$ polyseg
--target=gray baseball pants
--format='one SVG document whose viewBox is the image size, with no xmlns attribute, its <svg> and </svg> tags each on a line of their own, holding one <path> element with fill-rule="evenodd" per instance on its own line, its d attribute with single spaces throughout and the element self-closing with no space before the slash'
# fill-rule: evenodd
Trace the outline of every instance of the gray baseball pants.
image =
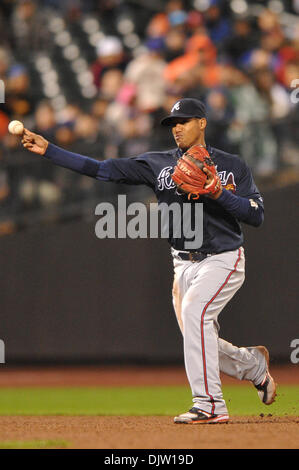
<svg viewBox="0 0 299 470">
<path fill-rule="evenodd" d="M 265 374 L 266 362 L 254 347 L 237 347 L 219 337 L 218 315 L 242 285 L 245 278 L 245 260 L 244 251 L 242 247 L 236 250 L 210 256 L 200 262 L 185 261 L 175 258 L 176 251 L 172 249 L 174 268 L 173 303 L 179 326 L 183 335 L 184 345 L 184 356 L 186 372 L 192 393 L 194 405 L 206 412 L 214 414 L 227 414 L 227 408 L 222 393 L 220 377 L 220 371 L 238 379 L 251 381 L 255 384 L 260 384 Z"/>
</svg>

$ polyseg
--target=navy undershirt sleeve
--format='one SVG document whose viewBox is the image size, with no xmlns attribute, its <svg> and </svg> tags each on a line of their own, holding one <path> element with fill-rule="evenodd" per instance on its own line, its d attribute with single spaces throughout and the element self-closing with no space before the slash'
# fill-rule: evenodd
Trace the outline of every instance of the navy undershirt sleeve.
<svg viewBox="0 0 299 470">
<path fill-rule="evenodd" d="M 257 227 L 263 223 L 264 217 L 264 209 L 263 200 L 259 191 L 254 181 L 252 173 L 249 167 L 244 160 L 239 158 L 235 160 L 237 164 L 235 168 L 236 186 L 236 192 L 234 193 L 224 188 L 223 189 L 221 194 L 217 201 L 223 208 L 235 217 L 241 222 Z"/>
<path fill-rule="evenodd" d="M 154 187 L 155 181 L 155 176 L 147 160 L 141 154 L 140 156 L 128 158 L 108 159 L 102 162 L 100 164 L 96 178 L 99 180 L 106 181 L 109 176 L 109 180 L 118 183 L 122 183 L 135 185 L 144 184 L 152 188 Z"/>
<path fill-rule="evenodd" d="M 238 196 L 227 190 L 223 188 L 222 192 L 220 196 L 217 201 L 221 206 L 233 215 L 239 220 L 250 225 L 257 227 L 261 225 L 264 219 L 264 214 L 263 207 L 257 203 L 254 199 L 249 199 L 244 197 Z"/>
<path fill-rule="evenodd" d="M 50 160 L 55 164 L 72 170 L 85 175 L 93 177 L 96 177 L 98 172 L 99 168 L 101 162 L 91 158 L 82 155 L 67 151 L 53 144 L 49 143 L 44 157 Z"/>
<path fill-rule="evenodd" d="M 68 151 L 53 144 L 49 143 L 48 147 L 44 156 L 53 163 L 62 167 L 67 168 L 87 176 L 93 177 L 101 181 L 106 181 L 130 184 L 145 184 L 151 187 L 154 187 L 155 178 L 152 170 L 150 166 L 142 155 L 134 158 L 128 158 L 110 159 L 99 161 L 86 156 Z"/>
</svg>

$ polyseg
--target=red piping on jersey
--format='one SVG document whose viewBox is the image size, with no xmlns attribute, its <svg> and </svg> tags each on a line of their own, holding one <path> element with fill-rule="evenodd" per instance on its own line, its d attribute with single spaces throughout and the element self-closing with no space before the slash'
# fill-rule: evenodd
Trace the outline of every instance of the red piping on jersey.
<svg viewBox="0 0 299 470">
<path fill-rule="evenodd" d="M 209 306 L 215 299 L 227 283 L 231 276 L 236 270 L 241 257 L 241 250 L 239 247 L 238 254 L 238 258 L 234 266 L 234 269 L 230 272 L 225 281 L 221 286 L 216 293 L 212 298 L 205 306 L 202 313 L 201 318 L 201 337 L 202 349 L 203 365 L 204 377 L 205 389 L 207 394 L 210 398 L 212 403 L 212 408 L 211 413 L 214 414 L 215 408 L 215 404 L 213 396 L 209 393 L 208 389 L 207 374 L 206 359 L 204 341 L 204 327 L 203 329 L 204 316 Z"/>
</svg>

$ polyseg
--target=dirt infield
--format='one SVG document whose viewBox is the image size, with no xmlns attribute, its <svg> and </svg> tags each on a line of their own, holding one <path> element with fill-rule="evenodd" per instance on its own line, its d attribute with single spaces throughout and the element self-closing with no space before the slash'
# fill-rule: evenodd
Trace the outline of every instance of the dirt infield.
<svg viewBox="0 0 299 470">
<path fill-rule="evenodd" d="M 0 441 L 14 441 L 51 440 L 64 442 L 69 449 L 299 449 L 299 417 L 279 417 L 269 416 L 247 417 L 232 417 L 228 424 L 214 425 L 178 425 L 173 423 L 173 417 L 157 416 L 144 417 L 90 416 L 0 416 Z M 135 367 L 127 368 L 85 367 L 79 368 L 35 368 L 27 369 L 3 368 L 0 375 L 0 387 L 31 386 L 66 386 L 175 385 L 187 385 L 184 368 L 179 367 L 167 368 L 143 368 Z M 285 368 L 274 367 L 270 370 L 279 384 L 299 384 L 299 368 L 290 366 Z M 223 375 L 222 380 L 223 384 L 243 384 Z"/>
<path fill-rule="evenodd" d="M 60 386 L 147 386 L 157 385 L 159 386 L 176 385 L 188 385 L 185 371 L 183 367 L 126 367 L 91 366 L 73 367 L 38 367 L 30 368 L 10 367 L 2 366 L 0 377 L 0 387 L 35 386 L 43 387 Z M 299 384 L 299 366 L 293 365 L 287 366 L 275 366 L 271 367 L 271 373 L 277 382 L 282 385 Z M 221 380 L 224 385 L 232 384 L 241 386 L 246 385 L 246 382 L 241 382 L 222 374 Z"/>
<path fill-rule="evenodd" d="M 211 449 L 217 448 L 226 449 L 299 449 L 299 418 L 273 418 L 233 417 L 230 423 L 218 425 L 182 425 L 174 424 L 172 417 L 160 417 L 155 416 L 147 417 L 86 417 L 82 416 L 76 417 L 51 416 L 46 417 L 0 417 L 0 441 L 60 440 L 68 442 L 68 448 L 75 449 Z"/>
</svg>

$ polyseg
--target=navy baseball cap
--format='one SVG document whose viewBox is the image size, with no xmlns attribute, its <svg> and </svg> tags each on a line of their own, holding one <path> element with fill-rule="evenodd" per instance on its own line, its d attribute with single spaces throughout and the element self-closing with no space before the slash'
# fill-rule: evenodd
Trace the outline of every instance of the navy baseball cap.
<svg viewBox="0 0 299 470">
<path fill-rule="evenodd" d="M 197 99 L 191 98 L 183 98 L 176 102 L 173 106 L 170 114 L 161 120 L 161 125 L 168 126 L 172 126 L 177 118 L 206 118 L 206 111 L 204 103 Z"/>
</svg>

